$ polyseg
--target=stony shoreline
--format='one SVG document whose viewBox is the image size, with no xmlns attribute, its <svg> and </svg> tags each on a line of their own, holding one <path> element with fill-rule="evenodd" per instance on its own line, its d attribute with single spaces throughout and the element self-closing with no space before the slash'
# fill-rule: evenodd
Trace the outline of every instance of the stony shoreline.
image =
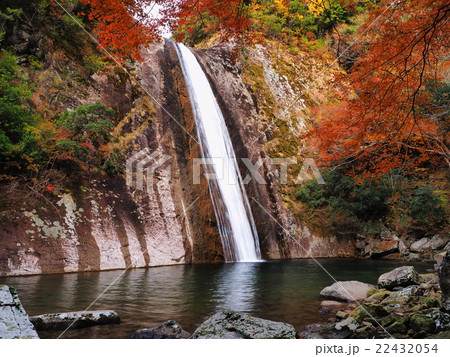
<svg viewBox="0 0 450 357">
<path fill-rule="evenodd" d="M 449 293 L 450 278 L 449 274 L 450 258 L 447 252 L 443 257 L 435 273 L 423 274 L 418 274 L 412 266 L 403 266 L 380 276 L 376 287 L 358 282 L 339 282 L 322 290 L 321 296 L 332 300 L 322 302 L 323 307 L 329 311 L 336 313 L 327 323 L 309 325 L 306 330 L 299 334 L 301 338 L 433 338 L 448 337 L 450 328 Z"/>
</svg>

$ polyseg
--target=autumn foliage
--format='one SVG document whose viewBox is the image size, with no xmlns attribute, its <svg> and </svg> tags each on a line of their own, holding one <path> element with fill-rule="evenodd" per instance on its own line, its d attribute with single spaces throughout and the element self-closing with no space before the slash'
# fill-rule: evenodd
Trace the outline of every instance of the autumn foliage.
<svg viewBox="0 0 450 357">
<path fill-rule="evenodd" d="M 363 54 L 352 68 L 350 77 L 345 76 L 344 80 L 349 80 L 354 92 L 353 98 L 344 98 L 341 102 L 332 104 L 318 110 L 316 116 L 319 122 L 312 132 L 313 141 L 320 150 L 323 164 L 333 166 L 346 164 L 354 168 L 353 172 L 361 173 L 365 176 L 377 176 L 399 167 L 406 169 L 426 164 L 450 164 L 450 153 L 448 145 L 448 105 L 435 105 L 436 98 L 432 96 L 443 86 L 449 86 L 445 82 L 446 74 L 448 81 L 449 65 L 448 56 L 450 44 L 449 40 L 450 24 L 448 20 L 450 13 L 450 3 L 446 0 L 428 0 L 414 1 L 404 0 L 395 2 L 385 0 L 376 10 L 372 11 L 361 33 L 367 29 L 367 35 L 364 39 Z"/>
<path fill-rule="evenodd" d="M 225 1 L 209 0 L 107 0 L 78 0 L 86 6 L 75 9 L 74 14 L 87 19 L 89 23 L 88 28 L 94 32 L 101 47 L 107 50 L 121 61 L 127 58 L 142 60 L 140 53 L 141 46 L 160 40 L 162 28 L 168 28 L 177 34 L 177 40 L 182 40 L 183 34 L 195 31 L 199 21 L 204 21 L 205 17 L 214 18 L 216 29 L 221 35 L 222 40 L 226 41 L 232 38 L 238 43 L 249 43 L 251 38 L 250 25 L 247 9 L 248 0 L 229 0 Z M 70 0 L 51 0 L 55 11 L 63 15 L 69 7 Z M 155 16 L 155 9 L 159 9 L 159 16 Z"/>
</svg>

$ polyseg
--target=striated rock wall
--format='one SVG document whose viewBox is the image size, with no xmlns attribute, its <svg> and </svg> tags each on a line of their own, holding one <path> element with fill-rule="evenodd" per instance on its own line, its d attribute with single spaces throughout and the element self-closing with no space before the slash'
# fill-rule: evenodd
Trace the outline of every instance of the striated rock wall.
<svg viewBox="0 0 450 357">
<path fill-rule="evenodd" d="M 249 64 L 235 63 L 230 59 L 234 56 L 229 47 L 221 45 L 204 50 L 195 50 L 196 54 L 208 76 L 224 115 L 238 160 L 243 178 L 251 177 L 251 173 L 241 159 L 247 157 L 254 166 L 259 159 L 266 159 L 258 171 L 266 184 L 261 184 L 253 177 L 246 187 L 247 192 L 259 235 L 262 254 L 264 259 L 287 259 L 291 258 L 353 256 L 357 254 L 353 240 L 346 238 L 342 239 L 332 236 L 321 236 L 313 232 L 298 219 L 294 217 L 284 201 L 285 195 L 280 179 L 280 167 L 273 164 L 270 159 L 286 157 L 281 147 L 275 154 L 269 148 L 268 142 L 274 137 L 264 124 L 268 119 L 266 114 L 260 108 L 264 106 L 258 98 L 258 93 L 252 92 L 252 87 L 246 84 L 243 74 L 243 67 Z M 250 56 L 262 66 L 264 70 L 257 79 L 266 92 L 273 98 L 277 108 L 290 108 L 283 116 L 295 116 L 301 119 L 301 111 L 305 107 L 303 98 L 297 96 L 302 93 L 288 82 L 287 77 L 277 72 L 276 66 L 267 54 L 271 50 L 258 47 L 250 51 Z M 289 135 L 297 135 L 297 131 L 304 125 L 300 119 L 297 126 L 291 127 Z M 287 182 L 285 186 L 293 183 Z"/>
<path fill-rule="evenodd" d="M 4 285 L 0 285 L 0 339 L 40 339 L 19 299 L 17 292 L 14 288 Z"/>
<path fill-rule="evenodd" d="M 38 196 L 32 195 L 24 188 L 7 185 L 0 186 L 1 201 L 0 218 L 0 276 L 72 272 L 223 261 L 223 254 L 216 221 L 205 178 L 201 177 L 201 184 L 193 185 L 192 159 L 200 157 L 200 150 L 196 140 L 196 129 L 184 80 L 173 43 L 166 41 L 144 50 L 145 62 L 126 74 L 115 68 L 108 68 L 91 76 L 88 85 L 75 93 L 63 103 L 65 109 L 99 101 L 119 113 L 120 120 L 113 133 L 118 139 L 118 146 L 126 159 L 146 148 L 150 151 L 171 157 L 149 180 L 144 179 L 144 191 L 125 184 L 125 175 L 86 178 L 70 177 L 71 183 L 66 189 Z M 278 168 L 266 161 L 259 171 L 267 183 L 263 185 L 252 179 L 246 187 L 259 235 L 263 257 L 269 259 L 305 257 L 351 256 L 355 254 L 353 242 L 332 237 L 319 237 L 291 215 L 280 192 Z M 223 46 L 195 51 L 209 77 L 225 116 L 238 158 L 249 158 L 252 163 L 269 156 L 266 144 L 269 139 L 267 135 L 260 136 L 261 125 L 258 100 L 243 81 L 241 66 L 230 63 L 228 49 Z M 285 77 L 277 76 L 273 67 L 264 78 L 268 87 L 277 89 L 273 96 L 281 96 L 275 80 L 286 81 Z M 46 54 L 47 71 L 58 69 L 64 61 Z M 242 178 L 246 178 L 248 171 L 240 160 Z M 287 89 L 288 82 L 279 87 Z M 259 49 L 253 55 L 258 57 Z"/>
</svg>

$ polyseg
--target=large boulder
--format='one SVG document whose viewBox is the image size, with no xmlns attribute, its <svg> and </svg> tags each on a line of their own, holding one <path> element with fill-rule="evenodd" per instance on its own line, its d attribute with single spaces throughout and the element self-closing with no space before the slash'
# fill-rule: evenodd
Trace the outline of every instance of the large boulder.
<svg viewBox="0 0 450 357">
<path fill-rule="evenodd" d="M 293 326 L 286 323 L 278 322 L 257 318 L 244 314 L 229 310 L 224 310 L 215 314 L 199 326 L 190 338 L 193 339 L 295 339 L 297 334 Z"/>
<path fill-rule="evenodd" d="M 0 285 L 0 339 L 38 339 L 39 337 L 27 314 L 20 301 L 16 291 L 14 288 L 4 285 Z"/>
<path fill-rule="evenodd" d="M 383 240 L 378 240 L 373 238 L 369 240 L 369 244 L 366 248 L 366 254 L 367 254 L 372 258 L 379 258 L 389 254 L 395 253 L 399 252 L 398 241 L 396 240 L 387 240 L 389 241 Z"/>
<path fill-rule="evenodd" d="M 413 285 L 409 286 L 393 292 L 383 300 L 383 304 L 389 304 L 393 305 L 397 304 L 404 305 L 408 302 L 410 298 L 414 296 L 419 286 L 417 285 Z"/>
<path fill-rule="evenodd" d="M 83 328 L 98 325 L 120 323 L 120 318 L 116 311 L 109 310 L 102 310 L 98 311 L 84 311 L 60 313 L 46 314 L 31 317 L 30 320 L 38 331 L 43 330 L 64 330 L 70 327 L 74 329 L 79 328 Z"/>
<path fill-rule="evenodd" d="M 430 243 L 428 238 L 423 238 L 419 240 L 410 245 L 410 251 L 415 252 L 422 252 L 424 251 L 430 247 Z"/>
<path fill-rule="evenodd" d="M 165 322 L 161 325 L 157 327 L 153 328 L 146 328 L 138 330 L 129 338 L 133 339 L 185 339 L 189 338 L 191 334 L 188 332 L 183 330 L 179 324 L 174 321 L 170 320 Z"/>
<path fill-rule="evenodd" d="M 357 281 L 340 281 L 342 282 L 337 282 L 323 289 L 320 293 L 320 297 L 331 300 L 343 301 L 348 302 L 361 300 L 365 298 L 368 290 L 375 287 L 372 285 L 368 284 Z"/>
<path fill-rule="evenodd" d="M 390 290 L 394 288 L 399 286 L 404 287 L 411 285 L 418 285 L 420 280 L 419 275 L 413 266 L 403 266 L 381 275 L 378 280 L 378 284 L 380 288 L 385 288 Z"/>
<path fill-rule="evenodd" d="M 423 238 L 415 242 L 410 246 L 410 250 L 414 252 L 418 252 L 435 251 L 444 248 L 450 241 L 450 234 L 437 234 L 430 238 Z"/>
<path fill-rule="evenodd" d="M 450 241 L 450 233 L 446 233 L 442 234 L 438 234 L 432 237 L 429 242 L 429 245 L 432 250 L 438 250 L 444 248 Z"/>
<path fill-rule="evenodd" d="M 450 256 L 448 252 L 443 258 L 438 268 L 439 283 L 441 288 L 442 294 L 442 308 L 447 311 L 450 311 Z"/>
</svg>

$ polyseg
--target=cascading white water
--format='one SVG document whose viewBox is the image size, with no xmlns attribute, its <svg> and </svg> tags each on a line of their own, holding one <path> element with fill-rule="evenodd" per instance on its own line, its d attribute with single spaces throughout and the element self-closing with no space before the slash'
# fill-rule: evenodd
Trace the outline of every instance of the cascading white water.
<svg viewBox="0 0 450 357">
<path fill-rule="evenodd" d="M 221 111 L 205 74 L 193 53 L 184 44 L 175 44 L 188 90 L 196 124 L 198 137 L 202 152 L 205 170 L 209 175 L 214 174 L 215 178 L 209 178 L 209 188 L 222 241 L 226 261 L 236 261 L 241 262 L 256 261 L 261 259 L 257 233 L 247 196 L 242 181 L 231 140 Z"/>
</svg>

